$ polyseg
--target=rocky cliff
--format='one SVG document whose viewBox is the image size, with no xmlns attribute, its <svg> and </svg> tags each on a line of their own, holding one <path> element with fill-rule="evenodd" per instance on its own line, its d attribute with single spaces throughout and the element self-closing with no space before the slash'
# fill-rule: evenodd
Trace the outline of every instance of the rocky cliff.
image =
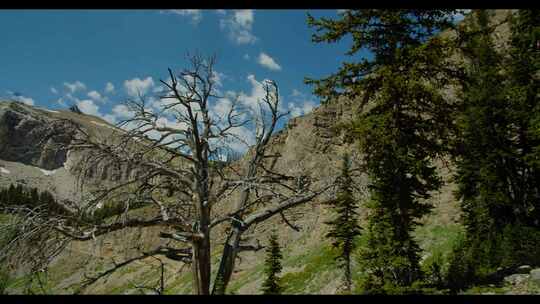
<svg viewBox="0 0 540 304">
<path fill-rule="evenodd" d="M 58 111 L 29 106 L 18 102 L 0 101 L 0 186 L 5 186 L 11 184 L 21 184 L 52 192 L 59 200 L 79 201 L 83 194 L 79 183 L 83 178 L 88 189 L 120 181 L 127 178 L 132 172 L 129 168 L 116 166 L 110 162 L 102 162 L 84 174 L 81 166 L 82 162 L 87 155 L 85 151 L 71 151 L 66 148 L 80 133 L 78 128 L 94 136 L 105 137 L 118 130 L 100 118 L 63 110 Z"/>
</svg>

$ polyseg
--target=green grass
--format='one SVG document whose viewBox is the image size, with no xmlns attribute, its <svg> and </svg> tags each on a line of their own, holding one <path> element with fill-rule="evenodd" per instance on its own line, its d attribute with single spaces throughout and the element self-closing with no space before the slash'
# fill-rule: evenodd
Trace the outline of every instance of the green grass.
<svg viewBox="0 0 540 304">
<path fill-rule="evenodd" d="M 282 264 L 287 267 L 299 267 L 303 265 L 302 271 L 292 272 L 283 275 L 281 281 L 285 289 L 284 293 L 289 294 L 293 294 L 311 292 L 315 292 L 321 289 L 326 284 L 335 279 L 335 276 L 328 273 L 336 269 L 335 257 L 336 253 L 328 244 L 322 244 L 313 248 L 304 254 L 288 259 Z M 327 275 L 322 275 L 325 271 Z"/>
<path fill-rule="evenodd" d="M 446 225 L 425 225 L 417 228 L 414 233 L 415 238 L 418 242 L 423 251 L 422 255 L 427 256 L 423 262 L 425 263 L 438 256 L 444 261 L 447 261 L 448 256 L 451 252 L 456 241 L 464 232 L 463 226 L 459 224 L 450 224 Z"/>
</svg>

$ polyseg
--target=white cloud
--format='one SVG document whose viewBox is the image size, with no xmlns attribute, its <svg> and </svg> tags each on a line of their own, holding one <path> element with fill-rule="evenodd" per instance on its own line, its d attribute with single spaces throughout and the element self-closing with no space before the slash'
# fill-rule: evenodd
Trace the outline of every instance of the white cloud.
<svg viewBox="0 0 540 304">
<path fill-rule="evenodd" d="M 294 103 L 289 103 L 288 106 L 290 113 L 291 116 L 294 117 L 304 115 L 312 111 L 316 106 L 316 104 L 312 101 L 308 100 L 301 103 L 303 104 L 298 105 Z"/>
<path fill-rule="evenodd" d="M 64 107 L 67 107 L 67 104 L 65 103 L 63 98 L 58 98 L 56 101 L 56 103 Z"/>
<path fill-rule="evenodd" d="M 214 82 L 216 87 L 222 87 L 223 85 L 222 81 L 226 78 L 226 76 L 225 74 L 214 70 L 213 72 L 213 76 L 212 78 Z"/>
<path fill-rule="evenodd" d="M 7 92 L 10 96 L 11 99 L 16 101 L 24 103 L 28 105 L 33 106 L 35 103 L 35 101 L 31 98 L 15 92 L 7 91 Z"/>
<path fill-rule="evenodd" d="M 117 119 L 114 115 L 108 114 L 107 114 L 103 116 L 103 119 L 108 122 L 114 125 L 115 124 L 117 123 Z"/>
<path fill-rule="evenodd" d="M 85 114 L 87 114 L 97 116 L 102 116 L 99 112 L 99 106 L 96 105 L 92 100 L 88 99 L 84 100 L 78 100 L 76 103 L 80 110 Z"/>
<path fill-rule="evenodd" d="M 222 9 L 217 9 L 215 12 L 220 15 L 224 15 L 226 14 L 226 10 Z"/>
<path fill-rule="evenodd" d="M 153 77 L 148 77 L 143 80 L 139 78 L 134 78 L 130 80 L 126 80 L 124 83 L 124 86 L 128 95 L 132 97 L 138 97 L 138 94 L 144 95 L 148 92 L 150 88 L 154 86 L 154 82 L 152 78 Z"/>
<path fill-rule="evenodd" d="M 105 92 L 108 93 L 114 93 L 115 88 L 113 84 L 111 82 L 107 82 L 106 86 L 105 87 Z"/>
<path fill-rule="evenodd" d="M 263 52 L 261 52 L 258 58 L 258 63 L 263 66 L 271 70 L 275 71 L 279 71 L 281 70 L 281 66 L 271 57 L 267 54 Z"/>
<path fill-rule="evenodd" d="M 134 113 L 131 111 L 129 109 L 126 105 L 120 104 L 122 105 L 117 105 L 113 107 L 112 111 L 113 111 L 115 117 L 122 119 L 132 117 Z"/>
<path fill-rule="evenodd" d="M 247 76 L 247 80 L 251 85 L 251 91 L 249 95 L 248 95 L 243 92 L 240 93 L 239 97 L 239 101 L 246 106 L 254 110 L 258 109 L 258 102 L 264 98 L 266 93 L 262 82 L 257 81 L 254 75 L 251 74 Z"/>
<path fill-rule="evenodd" d="M 54 94 L 58 94 L 58 92 L 56 88 L 52 87 L 51 86 L 50 91 Z"/>
<path fill-rule="evenodd" d="M 287 106 L 291 116 L 294 117 L 304 115 L 312 111 L 317 105 L 317 104 L 312 98 L 308 96 L 304 93 L 296 89 L 293 89 L 291 95 L 292 101 L 288 102 Z"/>
<path fill-rule="evenodd" d="M 229 38 L 233 41 L 238 44 L 250 44 L 254 43 L 258 39 L 252 33 L 252 28 L 254 21 L 254 15 L 253 10 L 235 10 L 232 14 L 228 14 L 228 16 L 220 20 L 220 26 L 222 30 L 227 30 L 229 34 Z"/>
<path fill-rule="evenodd" d="M 102 103 L 106 102 L 106 100 L 107 98 L 103 96 L 98 92 L 94 90 L 87 93 L 88 98 L 89 96 L 92 100 L 97 101 Z"/>
<path fill-rule="evenodd" d="M 35 102 L 32 98 L 23 96 L 17 96 L 15 99 L 19 101 L 28 105 L 34 106 Z"/>
<path fill-rule="evenodd" d="M 251 27 L 252 24 L 254 20 L 253 10 L 239 10 L 235 11 L 234 16 L 234 20 L 242 26 L 245 27 Z"/>
<path fill-rule="evenodd" d="M 196 25 L 200 22 L 202 18 L 202 14 L 201 10 L 197 9 L 173 9 L 166 11 L 161 11 L 164 13 L 168 12 L 169 13 L 178 15 L 183 17 L 187 17 L 191 18 L 191 22 Z"/>
<path fill-rule="evenodd" d="M 64 86 L 72 93 L 74 93 L 78 91 L 81 91 L 86 90 L 86 85 L 83 83 L 79 81 L 77 81 L 73 83 L 64 82 Z"/>
</svg>

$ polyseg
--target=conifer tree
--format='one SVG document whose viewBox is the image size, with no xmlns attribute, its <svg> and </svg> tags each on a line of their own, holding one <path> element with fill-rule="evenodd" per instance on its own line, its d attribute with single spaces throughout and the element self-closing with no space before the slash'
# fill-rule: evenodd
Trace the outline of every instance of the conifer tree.
<svg viewBox="0 0 540 304">
<path fill-rule="evenodd" d="M 474 10 L 469 26 L 465 28 L 463 52 L 468 62 L 467 74 L 462 84 L 462 104 L 458 115 L 457 166 L 456 180 L 458 184 L 457 198 L 461 200 L 466 236 L 461 248 L 456 248 L 449 272 L 450 285 L 457 289 L 462 288 L 476 278 L 490 274 L 507 261 L 508 267 L 523 263 L 530 263 L 532 258 L 517 253 L 523 253 L 522 242 L 515 238 L 512 242 L 504 241 L 517 230 L 532 231 L 528 226 L 538 225 L 540 190 L 540 171 L 534 149 L 540 146 L 540 137 L 535 137 L 535 114 L 539 110 L 538 87 L 539 54 L 535 44 L 534 32 L 539 33 L 539 16 L 529 11 L 518 11 L 517 15 L 511 18 L 511 34 L 509 54 L 504 54 L 502 49 L 497 50 L 492 39 L 493 27 L 489 21 L 490 11 Z M 540 235 L 528 233 L 528 242 L 534 242 Z M 531 257 L 539 254 L 531 246 Z"/>
<path fill-rule="evenodd" d="M 333 239 L 332 245 L 340 251 L 336 259 L 339 263 L 339 267 L 344 270 L 344 278 L 346 291 L 350 293 L 352 285 L 351 256 L 355 247 L 355 238 L 362 232 L 358 224 L 357 203 L 353 195 L 353 182 L 350 173 L 350 162 L 349 155 L 345 154 L 343 158 L 342 170 L 339 182 L 339 188 L 336 199 L 330 203 L 332 208 L 336 214 L 335 218 L 325 223 L 331 227 L 326 237 Z"/>
<path fill-rule="evenodd" d="M 516 219 L 521 224 L 540 228 L 540 91 L 540 9 L 528 9 L 520 10 L 510 18 L 511 32 L 511 40 L 509 54 L 505 61 L 508 72 L 508 81 L 505 89 L 510 99 L 511 108 L 509 114 L 513 124 L 513 141 L 515 153 L 520 160 L 516 174 L 516 184 L 522 188 L 515 198 L 520 202 L 516 207 Z"/>
<path fill-rule="evenodd" d="M 264 264 L 265 266 L 264 271 L 266 278 L 262 284 L 262 288 L 263 294 L 281 294 L 284 288 L 281 286 L 280 279 L 278 276 L 282 269 L 281 261 L 282 257 L 280 246 L 278 242 L 278 238 L 277 233 L 273 231 L 269 239 L 269 244 L 266 250 L 267 255 Z"/>
<path fill-rule="evenodd" d="M 354 125 L 354 132 L 360 143 L 360 152 L 365 156 L 366 170 L 370 179 L 369 220 L 366 233 L 367 247 L 362 249 L 359 261 L 366 273 L 363 287 L 366 292 L 384 293 L 401 292 L 421 277 L 419 262 L 419 247 L 411 235 L 419 219 L 430 211 L 431 206 L 426 203 L 432 192 L 440 188 L 441 182 L 433 164 L 434 158 L 445 153 L 448 127 L 452 122 L 448 112 L 451 108 L 441 94 L 441 89 L 449 84 L 449 74 L 454 72 L 445 60 L 448 56 L 449 45 L 446 40 L 433 34 L 452 26 L 452 15 L 455 10 L 389 10 L 365 9 L 357 11 L 347 11 L 337 20 L 322 18 L 317 20 L 308 15 L 308 23 L 319 32 L 312 37 L 315 42 L 335 42 L 350 34 L 353 42 L 348 56 L 358 55 L 358 51 L 367 51 L 368 55 L 356 62 L 345 62 L 338 72 L 322 80 L 306 79 L 307 83 L 315 85 L 315 93 L 326 99 L 326 103 L 340 94 L 361 102 L 362 111 Z"/>
</svg>

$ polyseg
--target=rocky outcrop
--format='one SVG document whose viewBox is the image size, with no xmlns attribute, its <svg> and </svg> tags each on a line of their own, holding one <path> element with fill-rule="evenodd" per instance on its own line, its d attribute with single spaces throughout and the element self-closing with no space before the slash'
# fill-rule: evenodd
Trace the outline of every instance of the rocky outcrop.
<svg viewBox="0 0 540 304">
<path fill-rule="evenodd" d="M 119 165 L 112 161 L 103 161 L 88 169 L 83 171 L 84 159 L 88 157 L 89 153 L 85 151 L 76 151 L 68 150 L 68 146 L 79 134 L 79 128 L 95 137 L 108 137 L 115 128 L 101 119 L 93 116 L 78 114 L 68 111 L 55 111 L 31 106 L 17 102 L 0 101 L 0 165 L 3 169 L 0 173 L 0 187 L 5 187 L 12 183 L 35 187 L 42 190 L 48 190 L 59 199 L 64 200 L 78 201 L 83 197 L 85 190 L 81 192 L 79 181 L 84 179 L 86 191 L 95 187 L 118 182 L 125 180 L 136 173 L 129 167 Z"/>
<path fill-rule="evenodd" d="M 48 170 L 53 170 L 62 167 L 66 159 L 67 150 L 63 147 L 70 143 L 76 131 L 73 125 L 66 121 L 55 119 L 23 104 L 13 102 L 9 103 L 0 103 L 0 159 L 34 166 Z"/>
</svg>

